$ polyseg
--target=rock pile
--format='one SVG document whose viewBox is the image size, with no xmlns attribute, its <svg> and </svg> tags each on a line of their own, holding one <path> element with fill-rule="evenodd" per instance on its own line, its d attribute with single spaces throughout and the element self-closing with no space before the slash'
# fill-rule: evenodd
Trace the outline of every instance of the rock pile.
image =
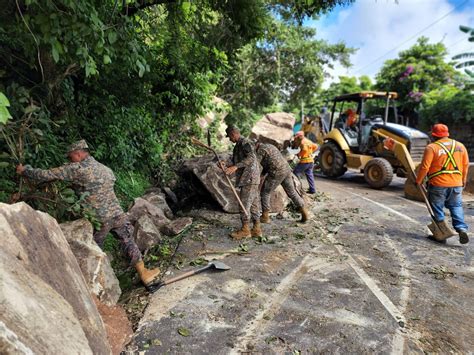
<svg viewBox="0 0 474 355">
<path fill-rule="evenodd" d="M 107 341 L 106 330 L 77 261 L 56 220 L 47 214 L 36 211 L 23 202 L 12 205 L 0 204 L 0 234 L 2 238 L 2 247 L 0 251 L 0 273 L 2 282 L 0 296 L 0 348 L 2 353 L 21 353 L 58 354 L 66 352 L 80 354 L 110 354 L 111 350 Z"/>
<path fill-rule="evenodd" d="M 58 225 L 57 221 L 46 213 L 36 211 L 24 203 L 9 205 L 0 203 L 0 234 L 2 238 L 2 247 L 0 251 L 0 353 L 41 353 L 48 354 L 72 353 L 83 354 L 119 354 L 133 334 L 125 312 L 117 302 L 121 294 L 119 284 L 107 256 L 97 245 L 93 239 L 93 226 L 86 220 L 79 220 Z M 160 191 L 155 190 L 136 200 L 129 213 L 136 224 L 136 238 L 141 250 L 145 251 L 160 241 L 163 235 L 172 236 L 179 234 L 192 223 L 192 218 L 180 218 L 172 220 L 173 214 Z"/>
</svg>

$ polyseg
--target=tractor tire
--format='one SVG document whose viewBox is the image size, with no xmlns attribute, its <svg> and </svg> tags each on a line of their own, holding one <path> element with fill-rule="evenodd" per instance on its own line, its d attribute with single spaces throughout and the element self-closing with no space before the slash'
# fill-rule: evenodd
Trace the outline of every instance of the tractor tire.
<svg viewBox="0 0 474 355">
<path fill-rule="evenodd" d="M 390 163 L 386 159 L 382 158 L 374 158 L 369 161 L 366 165 L 364 169 L 364 177 L 369 186 L 375 189 L 382 189 L 388 186 L 392 182 L 393 176 L 393 169 Z"/>
<path fill-rule="evenodd" d="M 329 141 L 321 146 L 319 154 L 319 166 L 324 175 L 332 178 L 336 178 L 342 176 L 348 170 L 345 166 L 346 161 L 345 154 L 339 147 L 335 142 Z"/>
</svg>

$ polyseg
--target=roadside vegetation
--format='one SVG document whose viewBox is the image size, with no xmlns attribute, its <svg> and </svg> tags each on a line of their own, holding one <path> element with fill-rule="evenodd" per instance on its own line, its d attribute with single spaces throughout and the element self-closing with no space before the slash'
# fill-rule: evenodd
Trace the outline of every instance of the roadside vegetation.
<svg viewBox="0 0 474 355">
<path fill-rule="evenodd" d="M 445 60 L 446 48 L 441 44 L 431 44 L 423 37 L 411 48 L 400 53 L 398 58 L 387 61 L 373 83 L 368 77 L 353 78 L 343 77 L 326 90 L 321 89 L 328 69 L 336 63 L 350 68 L 350 55 L 356 51 L 342 43 L 329 43 L 319 38 L 317 30 L 306 26 L 304 20 L 331 10 L 334 6 L 351 4 L 353 0 L 206 0 L 198 2 L 180 0 L 73 1 L 69 0 L 7 0 L 0 10 L 0 191 L 0 202 L 24 200 L 36 208 L 46 211 L 62 221 L 84 215 L 81 197 L 77 197 L 67 185 L 58 183 L 36 187 L 15 175 L 15 165 L 24 162 L 43 169 L 65 163 L 64 152 L 68 143 L 81 138 L 86 139 L 94 156 L 113 169 L 117 177 L 117 192 L 124 208 L 152 184 L 169 184 L 173 179 L 173 168 L 183 159 L 196 152 L 188 143 L 189 137 L 205 138 L 195 119 L 213 109 L 230 112 L 226 121 L 238 124 L 246 134 L 262 113 L 283 110 L 300 114 L 300 109 L 317 114 L 334 95 L 346 92 L 372 89 L 400 91 L 401 107 L 406 115 L 428 123 L 441 117 L 452 122 L 469 122 L 472 117 L 472 82 Z M 216 103 L 215 96 L 225 99 L 225 107 Z"/>
</svg>

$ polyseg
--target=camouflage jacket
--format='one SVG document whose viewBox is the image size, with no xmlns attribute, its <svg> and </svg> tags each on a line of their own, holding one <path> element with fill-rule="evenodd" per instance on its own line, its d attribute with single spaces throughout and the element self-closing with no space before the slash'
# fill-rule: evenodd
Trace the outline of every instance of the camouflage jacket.
<svg viewBox="0 0 474 355">
<path fill-rule="evenodd" d="M 261 143 L 257 150 L 257 158 L 259 162 L 263 169 L 262 174 L 267 174 L 270 176 L 284 176 L 292 172 L 289 165 L 278 149 L 274 145 L 270 144 L 265 144 Z"/>
<path fill-rule="evenodd" d="M 111 169 L 96 161 L 93 157 L 90 156 L 80 162 L 74 163 L 69 163 L 59 167 L 47 170 L 35 169 L 28 165 L 25 167 L 24 176 L 39 182 L 47 182 L 57 180 L 65 181 L 72 183 L 77 194 L 88 193 L 88 195 L 85 199 L 86 203 L 95 211 L 97 219 L 102 223 L 118 216 L 124 213 L 119 203 L 114 191 L 114 184 L 116 179 Z"/>
<path fill-rule="evenodd" d="M 237 179 L 237 186 L 256 185 L 260 184 L 260 171 L 256 156 L 255 149 L 253 142 L 247 138 L 241 137 L 234 147 L 233 152 L 233 156 L 232 160 L 234 165 L 238 168 L 236 175 Z"/>
</svg>

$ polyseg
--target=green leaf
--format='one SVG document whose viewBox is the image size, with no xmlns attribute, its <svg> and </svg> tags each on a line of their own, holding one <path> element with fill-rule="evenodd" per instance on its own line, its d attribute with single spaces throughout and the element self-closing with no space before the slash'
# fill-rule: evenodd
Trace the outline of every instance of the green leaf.
<svg viewBox="0 0 474 355">
<path fill-rule="evenodd" d="M 9 107 L 10 105 L 9 101 L 5 95 L 1 92 L 0 93 L 0 106 Z"/>
<path fill-rule="evenodd" d="M 114 44 L 117 40 L 117 33 L 115 32 L 109 32 L 107 36 L 108 38 L 108 40 L 110 44 Z"/>
<path fill-rule="evenodd" d="M 7 168 L 10 166 L 10 163 L 6 162 L 0 162 L 0 169 Z"/>
<path fill-rule="evenodd" d="M 39 107 L 33 104 L 32 104 L 28 106 L 24 109 L 24 113 L 26 114 L 39 110 Z"/>
<path fill-rule="evenodd" d="M 106 64 L 110 64 L 112 62 L 110 56 L 106 54 L 106 55 L 103 56 L 103 63 Z"/>
<path fill-rule="evenodd" d="M 8 119 L 12 118 L 12 117 L 9 112 L 7 108 L 3 106 L 0 106 L 0 124 L 5 124 L 8 120 Z"/>
<path fill-rule="evenodd" d="M 59 41 L 55 39 L 52 44 L 52 52 L 53 58 L 56 63 L 59 61 L 60 54 L 64 53 L 63 52 L 63 50 L 62 46 Z"/>
<path fill-rule="evenodd" d="M 182 328 L 178 328 L 178 333 L 183 336 L 186 337 L 188 337 L 190 335 L 190 331 L 188 329 L 181 327 Z"/>
<path fill-rule="evenodd" d="M 190 11 L 191 7 L 191 3 L 187 1 L 182 3 L 182 9 L 184 14 L 188 14 Z"/>
</svg>

